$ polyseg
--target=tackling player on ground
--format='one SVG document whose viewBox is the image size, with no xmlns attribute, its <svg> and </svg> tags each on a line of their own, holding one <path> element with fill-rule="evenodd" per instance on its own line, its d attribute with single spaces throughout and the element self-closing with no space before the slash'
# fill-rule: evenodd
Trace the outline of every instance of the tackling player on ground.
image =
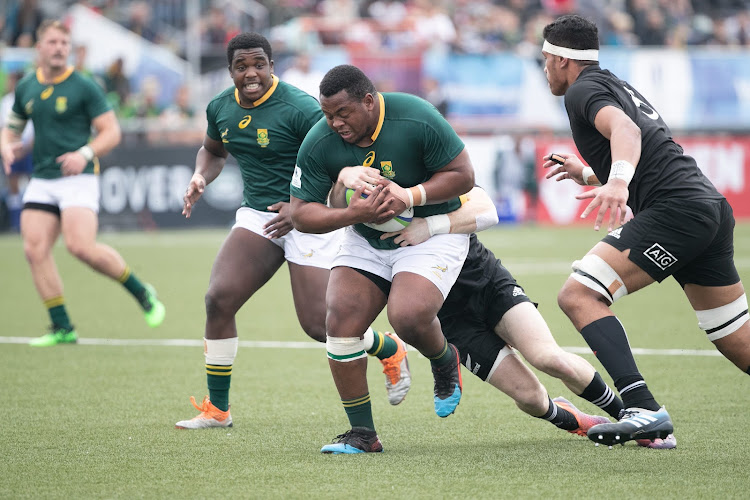
<svg viewBox="0 0 750 500">
<path fill-rule="evenodd" d="M 598 210 L 594 229 L 598 230 L 609 212 L 607 226 L 611 232 L 580 260 L 573 263 L 573 272 L 558 295 L 559 305 L 577 328 L 614 381 L 626 408 L 619 422 L 596 426 L 588 431 L 589 439 L 609 445 L 633 439 L 666 438 L 674 428 L 669 414 L 654 398 L 636 365 L 624 327 L 609 307 L 618 299 L 671 275 L 678 281 L 697 315 L 698 323 L 720 352 L 744 372 L 750 373 L 750 328 L 747 298 L 733 261 L 733 236 L 734 220 L 731 206 L 702 173 L 693 158 L 685 155 L 656 109 L 638 91 L 598 65 L 598 27 L 578 15 L 564 15 L 545 27 L 542 53 L 546 62 L 544 68 L 552 95 L 564 96 L 575 145 L 589 166 L 585 166 L 575 155 L 561 155 L 562 165 L 547 155 L 544 167 L 550 169 L 547 178 L 570 179 L 581 185 L 601 185 L 576 197 L 592 200 L 581 217 Z M 628 205 L 635 218 L 613 231 L 617 222 L 624 220 Z"/>
<path fill-rule="evenodd" d="M 149 326 L 158 327 L 164 319 L 165 309 L 151 286 L 140 281 L 115 249 L 96 241 L 100 192 L 98 156 L 103 156 L 119 144 L 121 136 L 119 124 L 100 87 L 67 64 L 71 42 L 69 29 L 59 21 L 44 21 L 38 29 L 38 69 L 18 82 L 11 114 L 1 133 L 2 158 L 6 174 L 17 157 L 22 133 L 29 119 L 33 123 L 36 135 L 33 148 L 33 173 L 23 198 L 24 205 L 21 217 L 21 233 L 34 284 L 47 309 L 52 323 L 49 333 L 31 341 L 32 346 L 46 346 L 77 342 L 78 335 L 68 316 L 63 295 L 63 285 L 52 254 L 52 248 L 61 233 L 69 252 L 96 271 L 120 282 L 139 302 Z M 90 143 L 92 126 L 97 131 Z"/>
<path fill-rule="evenodd" d="M 550 399 L 545 388 L 508 345 L 513 345 L 536 368 L 563 381 L 571 391 L 598 406 L 615 418 L 623 408 L 622 403 L 590 364 L 580 356 L 564 351 L 558 346 L 541 315 L 509 272 L 477 238 L 471 234 L 469 251 L 458 278 L 438 313 L 442 329 L 448 341 L 458 347 L 462 363 L 474 374 L 511 397 L 521 410 L 533 416 L 544 419 L 569 432 L 585 436 L 588 429 L 596 424 L 610 422 L 606 417 L 586 415 L 564 398 Z M 413 219 L 408 227 L 399 232 L 382 234 L 381 239 L 395 237 L 393 241 L 403 247 L 421 244 L 436 234 L 459 233 L 468 234 L 489 228 L 498 222 L 496 207 L 483 189 L 476 187 L 461 198 L 463 203 L 459 209 L 448 214 Z M 371 186 L 388 183 L 375 168 L 349 167 L 342 170 L 331 197 L 333 206 L 345 206 L 342 199 L 345 186 L 355 189 L 361 186 L 369 193 Z M 387 295 L 390 283 L 382 279 L 376 282 Z"/>
</svg>

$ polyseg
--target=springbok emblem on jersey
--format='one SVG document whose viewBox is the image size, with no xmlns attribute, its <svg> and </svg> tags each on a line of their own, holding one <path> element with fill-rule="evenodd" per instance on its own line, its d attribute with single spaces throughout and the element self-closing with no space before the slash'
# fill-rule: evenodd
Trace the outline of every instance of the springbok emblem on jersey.
<svg viewBox="0 0 750 500">
<path fill-rule="evenodd" d="M 55 109 L 57 113 L 63 113 L 66 111 L 67 107 L 67 97 L 63 96 L 59 96 L 61 97 L 57 97 L 55 104 Z"/>
<path fill-rule="evenodd" d="M 381 172 L 384 177 L 390 180 L 394 178 L 396 174 L 393 170 L 392 161 L 381 161 L 380 166 Z"/>
<path fill-rule="evenodd" d="M 229 141 L 226 137 L 228 134 L 229 129 L 228 128 L 224 128 L 226 129 L 221 133 L 221 138 L 223 143 L 228 143 Z"/>
<path fill-rule="evenodd" d="M 266 147 L 269 145 L 270 141 L 268 137 L 268 130 L 266 129 L 258 129 L 257 132 L 257 140 L 258 144 L 262 147 Z"/>
</svg>

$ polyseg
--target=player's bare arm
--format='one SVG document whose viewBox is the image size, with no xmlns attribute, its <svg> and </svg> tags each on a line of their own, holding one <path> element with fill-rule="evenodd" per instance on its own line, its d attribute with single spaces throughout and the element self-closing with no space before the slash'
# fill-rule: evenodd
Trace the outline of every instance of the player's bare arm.
<svg viewBox="0 0 750 500">
<path fill-rule="evenodd" d="M 9 176 L 12 163 L 20 156 L 19 146 L 22 147 L 21 136 L 13 130 L 4 126 L 0 132 L 0 151 L 4 168 L 5 174 Z"/>
<path fill-rule="evenodd" d="M 641 132 L 637 125 L 621 110 L 613 106 L 606 106 L 597 113 L 595 120 L 595 127 L 603 136 L 610 140 L 611 153 L 613 168 L 610 177 L 604 185 L 576 196 L 577 199 L 593 199 L 581 215 L 584 219 L 593 211 L 598 208 L 594 229 L 598 231 L 603 223 L 605 215 L 609 211 L 608 227 L 609 231 L 613 230 L 616 223 L 623 224 L 627 213 L 627 201 L 629 196 L 628 185 L 640 158 L 641 148 Z M 628 169 L 634 169 L 625 174 L 625 178 L 615 165 L 623 165 Z"/>
<path fill-rule="evenodd" d="M 359 223 L 367 223 L 376 221 L 389 211 L 385 193 L 382 186 L 378 186 L 373 189 L 372 194 L 366 198 L 361 197 L 363 187 L 357 188 L 351 198 L 351 203 L 345 208 L 334 208 L 315 202 L 307 202 L 291 195 L 291 206 L 292 210 L 291 217 L 295 228 L 300 231 L 308 233 L 326 233 L 344 227 Z M 346 188 L 343 184 L 337 182 L 330 196 L 331 199 L 339 199 Z"/>
<path fill-rule="evenodd" d="M 228 153 L 221 142 L 205 136 L 203 145 L 199 150 L 196 157 L 196 164 L 195 171 L 190 181 L 183 199 L 184 204 L 182 213 L 186 218 L 190 217 L 194 205 L 202 195 L 207 185 L 215 179 L 221 172 L 224 166 Z"/>
<path fill-rule="evenodd" d="M 122 135 L 120 127 L 116 117 L 114 111 L 110 110 L 96 117 L 92 121 L 92 126 L 95 132 L 94 137 L 90 143 L 74 151 L 69 152 L 59 156 L 55 159 L 60 165 L 63 176 L 77 175 L 84 171 L 87 165 L 94 157 L 106 155 L 120 143 Z"/>
<path fill-rule="evenodd" d="M 465 196 L 467 200 L 456 210 L 451 213 L 431 216 L 424 218 L 413 218 L 411 224 L 401 231 L 382 234 L 381 239 L 385 239 L 395 236 L 394 242 L 402 247 L 420 244 L 436 234 L 446 233 L 459 234 L 468 234 L 484 230 L 497 224 L 499 220 L 494 203 L 484 189 L 476 186 Z"/>
</svg>

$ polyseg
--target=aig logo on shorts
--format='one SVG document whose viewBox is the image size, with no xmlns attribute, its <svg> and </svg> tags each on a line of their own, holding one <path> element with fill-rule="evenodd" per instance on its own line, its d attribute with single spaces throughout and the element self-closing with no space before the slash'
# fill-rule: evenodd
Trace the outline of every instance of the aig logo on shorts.
<svg viewBox="0 0 750 500">
<path fill-rule="evenodd" d="M 660 244 L 655 243 L 644 252 L 644 255 L 657 265 L 660 269 L 664 270 L 674 264 L 677 260 L 674 256 L 663 248 Z"/>
</svg>

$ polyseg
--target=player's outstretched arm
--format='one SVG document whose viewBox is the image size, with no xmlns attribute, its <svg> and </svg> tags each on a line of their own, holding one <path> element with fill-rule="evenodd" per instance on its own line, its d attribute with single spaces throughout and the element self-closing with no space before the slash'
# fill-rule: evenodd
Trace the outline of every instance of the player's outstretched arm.
<svg viewBox="0 0 750 500">
<path fill-rule="evenodd" d="M 19 155 L 19 149 L 22 145 L 20 134 L 6 126 L 0 132 L 0 153 L 2 157 L 5 174 L 10 176 L 10 169 L 12 164 Z"/>
<path fill-rule="evenodd" d="M 394 242 L 402 246 L 413 246 L 425 241 L 435 234 L 468 234 L 484 230 L 497 224 L 499 220 L 495 206 L 488 194 L 481 188 L 476 186 L 465 196 L 465 200 L 460 208 L 448 214 L 435 215 L 424 218 L 414 218 L 409 226 L 398 232 L 386 233 L 380 237 L 384 239 L 395 236 Z"/>
<path fill-rule="evenodd" d="M 199 150 L 196 157 L 196 164 L 195 171 L 186 190 L 183 200 L 184 204 L 182 213 L 187 218 L 191 216 L 192 209 L 202 195 L 207 185 L 215 179 L 221 172 L 224 166 L 228 153 L 221 142 L 205 136 L 203 145 Z"/>
</svg>

